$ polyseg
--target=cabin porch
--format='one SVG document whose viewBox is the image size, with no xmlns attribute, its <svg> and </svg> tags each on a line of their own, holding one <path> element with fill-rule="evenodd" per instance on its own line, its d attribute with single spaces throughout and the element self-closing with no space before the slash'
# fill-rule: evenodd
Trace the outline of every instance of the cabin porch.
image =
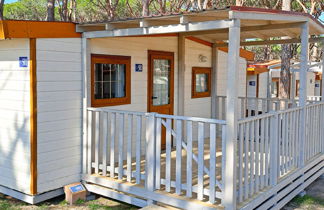
<svg viewBox="0 0 324 210">
<path fill-rule="evenodd" d="M 266 10 L 262 11 L 235 7 L 220 11 L 208 11 L 201 13 L 183 14 L 167 17 L 150 17 L 137 20 L 106 23 L 103 28 L 100 24 L 78 26 L 84 33 L 83 39 L 84 55 L 84 109 L 83 180 L 88 190 L 103 195 L 139 206 L 144 206 L 154 203 L 159 203 L 185 209 L 258 209 L 280 208 L 324 172 L 324 117 L 324 102 L 309 103 L 306 96 L 306 77 L 308 58 L 308 51 L 309 35 L 324 33 L 324 28 L 311 18 L 294 14 L 282 14 L 277 11 Z M 176 32 L 172 46 L 177 53 L 176 95 L 166 94 L 171 100 L 175 99 L 177 111 L 167 114 L 152 110 L 141 112 L 135 111 L 128 106 L 122 107 L 129 111 L 115 110 L 110 107 L 94 108 L 89 79 L 91 78 L 91 54 L 95 40 L 116 39 L 122 42 L 121 37 L 145 38 L 139 45 L 147 54 L 147 45 L 146 38 L 169 35 Z M 239 69 L 240 46 L 290 43 L 301 42 L 301 64 L 299 94 L 299 101 L 289 101 L 279 100 L 278 105 L 269 99 L 264 100 L 254 99 L 254 103 L 247 102 L 247 97 L 240 101 Z M 212 58 L 210 117 L 199 117 L 199 106 L 195 113 L 184 116 L 186 87 L 184 82 L 186 67 L 190 60 L 186 58 L 186 37 L 193 37 L 210 43 Z M 216 51 L 227 46 L 227 64 L 218 69 Z M 155 95 L 147 94 L 147 101 L 139 101 L 138 106 L 145 109 L 149 101 L 155 99 Z M 293 34 L 301 39 L 265 40 L 274 37 L 291 36 Z M 225 72 L 227 82 L 218 79 L 216 72 Z M 118 46 L 104 52 L 120 52 Z M 219 93 L 220 87 L 226 96 L 222 98 Z M 261 37 L 265 41 L 249 41 Z M 147 68 L 153 67 L 149 60 Z"/>
<path fill-rule="evenodd" d="M 224 183 L 226 158 L 224 154 L 226 150 L 226 121 L 206 118 L 188 117 L 115 110 L 104 108 L 88 108 L 88 133 L 84 159 L 86 170 L 83 179 L 88 190 L 140 206 L 145 206 L 153 202 L 176 207 L 189 209 L 196 208 L 223 208 L 222 201 L 224 194 Z M 300 126 L 303 108 L 297 107 L 244 118 L 238 120 L 238 128 L 234 155 L 236 162 L 236 192 L 238 207 L 246 209 L 276 205 L 284 205 L 289 196 L 300 191 L 301 187 L 310 183 L 324 172 L 324 158 L 323 153 L 324 139 L 323 135 L 324 127 L 324 119 L 320 117 L 324 115 L 324 102 L 306 105 L 306 126 L 304 131 Z M 307 136 L 304 143 L 301 137 L 302 131 Z"/>
</svg>

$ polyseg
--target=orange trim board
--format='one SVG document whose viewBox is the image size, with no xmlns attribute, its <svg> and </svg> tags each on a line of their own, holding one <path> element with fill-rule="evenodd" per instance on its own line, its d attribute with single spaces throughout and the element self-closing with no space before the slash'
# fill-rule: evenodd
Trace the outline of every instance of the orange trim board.
<svg viewBox="0 0 324 210">
<path fill-rule="evenodd" d="M 254 60 L 254 56 L 255 56 L 253 52 L 240 48 L 240 57 L 244 58 L 250 61 Z M 212 47 L 212 43 L 195 37 L 189 36 L 190 37 L 185 37 L 190 40 L 207 46 Z M 228 52 L 228 48 L 226 47 L 219 47 L 218 49 L 222 51 L 227 53 Z"/>
<path fill-rule="evenodd" d="M 30 192 L 33 196 L 37 194 L 37 91 L 36 70 L 36 39 L 31 37 L 30 42 L 30 62 L 29 60 L 30 66 L 30 152 L 31 156 L 30 163 L 30 171 L 31 175 L 30 182 Z"/>
<path fill-rule="evenodd" d="M 81 37 L 81 33 L 76 33 L 76 28 L 74 23 L 64 22 L 56 22 L 34 21 L 29 21 L 9 20 L 0 21 L 0 39 L 15 38 L 77 38 Z"/>
</svg>

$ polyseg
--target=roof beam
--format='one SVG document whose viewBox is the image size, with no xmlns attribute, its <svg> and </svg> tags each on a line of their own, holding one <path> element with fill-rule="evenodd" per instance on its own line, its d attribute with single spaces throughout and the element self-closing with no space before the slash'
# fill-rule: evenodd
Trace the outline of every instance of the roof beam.
<svg viewBox="0 0 324 210">
<path fill-rule="evenodd" d="M 283 14 L 276 13 L 276 14 L 271 13 L 253 12 L 248 12 L 234 11 L 230 11 L 230 18 L 235 18 L 242 19 L 247 20 L 245 19 L 252 20 L 258 20 L 277 21 L 290 21 L 294 22 L 299 21 L 308 21 L 310 17 L 304 16 L 291 15 Z"/>
<path fill-rule="evenodd" d="M 296 23 L 284 24 L 269 24 L 265 25 L 249 26 L 241 27 L 241 31 L 242 33 L 246 32 L 257 31 L 261 31 L 277 29 L 282 29 L 295 28 L 299 28 L 303 22 L 294 22 Z M 219 30 L 211 30 L 204 33 L 205 35 L 210 34 L 228 33 L 228 29 L 221 29 Z M 188 36 L 201 35 L 201 32 L 192 32 L 187 34 Z"/>
<path fill-rule="evenodd" d="M 146 35 L 158 34 L 179 33 L 192 32 L 196 31 L 200 31 L 200 35 L 204 31 L 219 29 L 224 29 L 229 27 L 234 22 L 231 20 L 215 20 L 213 21 L 208 21 L 191 23 L 183 24 L 178 24 L 162 26 L 151 26 L 143 28 L 116 29 L 107 31 L 101 31 L 85 32 L 83 37 L 90 38 L 115 37 L 129 36 Z"/>
<path fill-rule="evenodd" d="M 248 46 L 265 45 L 281 44 L 296 43 L 300 43 L 301 41 L 301 39 L 297 38 L 292 38 L 294 39 L 277 40 L 273 40 L 255 41 L 248 41 L 242 42 L 241 41 L 240 46 Z M 324 37 L 319 37 L 315 38 L 311 38 L 309 39 L 309 43 L 315 43 L 319 42 L 324 41 Z M 228 45 L 228 43 L 216 43 L 216 47 L 227 47 Z"/>
</svg>

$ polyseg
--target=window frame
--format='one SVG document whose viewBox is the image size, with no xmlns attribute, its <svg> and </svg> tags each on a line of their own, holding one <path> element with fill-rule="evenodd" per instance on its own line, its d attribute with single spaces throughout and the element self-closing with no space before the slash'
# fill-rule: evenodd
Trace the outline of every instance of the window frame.
<svg viewBox="0 0 324 210">
<path fill-rule="evenodd" d="M 272 83 L 275 83 L 276 85 L 277 93 L 276 94 L 276 98 L 280 97 L 279 96 L 279 78 L 272 78 Z M 274 90 L 271 90 L 271 94 L 272 96 L 272 91 Z"/>
<path fill-rule="evenodd" d="M 192 93 L 191 97 L 194 98 L 199 98 L 210 97 L 211 95 L 211 76 L 212 68 L 210 67 L 192 67 L 192 91 L 191 91 Z M 199 74 L 207 74 L 208 78 L 207 83 L 208 81 L 207 88 L 208 86 L 208 91 L 204 92 L 196 92 L 196 75 Z"/>
<path fill-rule="evenodd" d="M 129 104 L 131 103 L 131 56 L 110 55 L 98 54 L 91 54 L 91 106 L 94 107 L 98 107 L 113 106 Z M 125 97 L 120 98 L 100 99 L 95 99 L 95 93 L 94 95 L 95 85 L 94 81 L 95 75 L 95 65 L 96 63 L 100 63 L 121 64 L 125 64 Z"/>
</svg>

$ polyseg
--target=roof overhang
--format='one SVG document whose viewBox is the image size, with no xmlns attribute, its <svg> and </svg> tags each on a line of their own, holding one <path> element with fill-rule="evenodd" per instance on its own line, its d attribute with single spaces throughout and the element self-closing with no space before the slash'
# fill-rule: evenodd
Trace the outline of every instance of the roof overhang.
<svg viewBox="0 0 324 210">
<path fill-rule="evenodd" d="M 65 22 L 55 22 L 33 21 L 29 21 L 9 20 L 0 21 L 0 39 L 21 38 L 72 38 L 81 37 L 81 33 L 75 32 L 75 25 L 77 24 Z"/>
<path fill-rule="evenodd" d="M 270 61 L 261 63 L 257 63 L 249 64 L 247 66 L 247 74 L 250 75 L 255 75 L 260 74 L 266 72 L 267 72 L 271 69 L 268 67 L 279 64 L 282 62 L 279 60 L 272 60 Z"/>
<path fill-rule="evenodd" d="M 212 43 L 216 43 L 221 41 L 226 42 L 228 38 L 229 27 L 233 26 L 233 19 L 240 19 L 240 24 L 241 32 L 240 36 L 242 41 L 250 39 L 258 39 L 265 40 L 274 37 L 289 37 L 297 42 L 300 35 L 302 25 L 307 22 L 309 26 L 309 35 L 319 35 L 324 34 L 324 26 L 310 15 L 305 13 L 292 12 L 277 10 L 273 10 L 244 7 L 232 7 L 222 10 L 211 10 L 199 12 L 193 12 L 155 17 L 156 16 L 108 22 L 102 23 L 90 23 L 77 25 L 77 31 L 84 32 L 84 38 L 112 37 L 139 36 L 174 33 L 180 33 L 186 36 L 192 36 Z"/>
</svg>

